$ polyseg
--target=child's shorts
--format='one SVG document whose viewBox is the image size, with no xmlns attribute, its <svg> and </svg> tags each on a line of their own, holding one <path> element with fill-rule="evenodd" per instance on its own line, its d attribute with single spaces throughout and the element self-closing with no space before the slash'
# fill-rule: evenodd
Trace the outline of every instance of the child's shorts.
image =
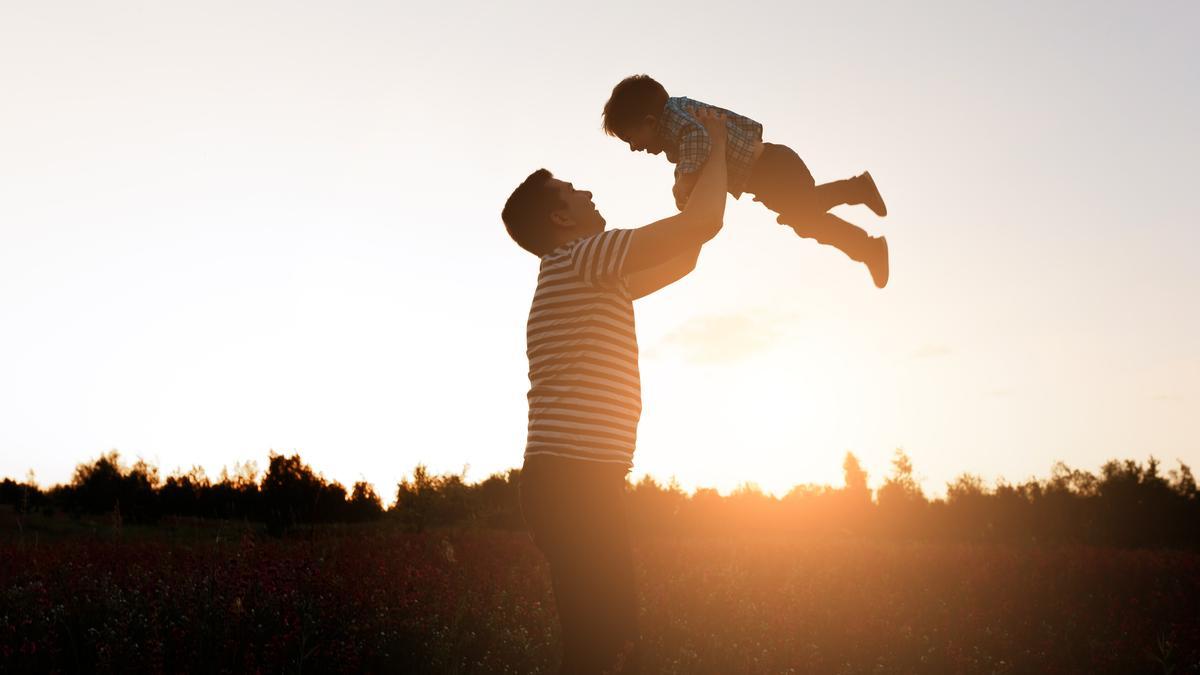
<svg viewBox="0 0 1200 675">
<path fill-rule="evenodd" d="M 764 142 L 762 154 L 752 168 L 743 192 L 754 194 L 754 199 L 779 214 L 789 214 L 796 209 L 804 209 L 815 185 L 815 181 L 803 160 L 788 146 Z"/>
</svg>

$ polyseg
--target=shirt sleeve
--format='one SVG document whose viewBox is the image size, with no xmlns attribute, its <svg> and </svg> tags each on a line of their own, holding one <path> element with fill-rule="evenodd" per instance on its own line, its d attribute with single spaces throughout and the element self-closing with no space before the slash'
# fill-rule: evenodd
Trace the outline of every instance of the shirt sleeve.
<svg viewBox="0 0 1200 675">
<path fill-rule="evenodd" d="M 587 238 L 573 248 L 571 254 L 572 267 L 585 283 L 606 288 L 618 288 L 624 280 L 623 267 L 632 237 L 633 229 L 612 229 Z"/>
<path fill-rule="evenodd" d="M 683 127 L 680 133 L 679 148 L 679 161 L 676 168 L 676 174 L 686 174 L 699 171 L 707 161 L 711 147 L 711 141 L 705 127 L 686 110 L 677 111 L 683 122 Z"/>
</svg>

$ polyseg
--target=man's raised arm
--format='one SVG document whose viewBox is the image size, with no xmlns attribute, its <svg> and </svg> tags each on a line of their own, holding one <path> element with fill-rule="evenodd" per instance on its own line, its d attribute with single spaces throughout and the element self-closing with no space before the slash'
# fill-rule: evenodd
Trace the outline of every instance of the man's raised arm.
<svg viewBox="0 0 1200 675">
<path fill-rule="evenodd" d="M 697 245 L 663 264 L 627 276 L 627 286 L 633 299 L 638 299 L 651 294 L 681 279 L 692 271 L 696 266 L 701 247 Z"/>
<path fill-rule="evenodd" d="M 727 179 L 725 143 L 727 135 L 724 116 L 716 112 L 702 111 L 697 116 L 708 131 L 712 144 L 708 159 L 700 173 L 696 186 L 682 212 L 634 230 L 631 237 L 628 253 L 624 261 L 623 272 L 631 279 L 640 272 L 663 265 L 684 254 L 696 250 L 718 233 L 722 226 L 726 200 Z"/>
</svg>

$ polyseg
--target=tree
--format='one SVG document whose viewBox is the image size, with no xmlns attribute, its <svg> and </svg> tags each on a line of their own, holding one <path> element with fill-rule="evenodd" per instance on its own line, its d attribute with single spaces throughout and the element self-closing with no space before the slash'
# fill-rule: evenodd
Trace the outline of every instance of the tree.
<svg viewBox="0 0 1200 675">
<path fill-rule="evenodd" d="M 843 462 L 844 481 L 845 485 L 844 490 L 846 495 L 856 501 L 871 501 L 871 492 L 868 486 L 868 473 L 861 465 L 857 457 L 851 452 L 847 452 Z"/>
<path fill-rule="evenodd" d="M 347 505 L 349 520 L 356 522 L 362 522 L 376 520 L 383 514 L 381 499 L 370 484 L 364 481 L 358 481 L 353 486 L 352 493 Z"/>
<path fill-rule="evenodd" d="M 913 466 L 909 457 L 902 450 L 896 449 L 892 463 L 893 470 L 877 493 L 877 498 L 884 531 L 889 534 L 900 535 L 915 535 L 927 529 L 926 516 L 927 501 L 913 474 Z"/>
<path fill-rule="evenodd" d="M 194 466 L 186 473 L 177 472 L 168 477 L 159 491 L 160 501 L 164 514 L 188 516 L 195 516 L 202 515 L 201 508 L 201 497 L 205 490 L 211 489 L 211 485 L 202 467 Z"/>
<path fill-rule="evenodd" d="M 315 474 L 310 467 L 303 463 L 298 454 L 289 457 L 271 452 L 269 456 L 269 466 L 262 482 L 261 493 L 269 533 L 280 536 L 288 529 L 298 524 L 316 522 L 323 514 L 322 510 L 336 512 L 344 503 L 345 490 L 339 484 L 341 500 L 339 504 L 337 490 L 330 490 L 323 478 Z"/>
<path fill-rule="evenodd" d="M 149 523 L 157 521 L 160 515 L 157 487 L 160 481 L 157 469 L 140 459 L 131 467 L 122 466 L 118 450 L 111 450 L 90 464 L 77 465 L 71 484 L 60 493 L 70 509 L 76 513 L 111 513 L 119 516 L 122 521 Z"/>
<path fill-rule="evenodd" d="M 993 516 L 989 514 L 995 501 L 990 498 L 990 494 L 981 476 L 963 472 L 952 482 L 947 484 L 947 492 L 944 526 L 950 534 L 971 539 L 978 539 L 990 535 L 994 527 Z"/>
<path fill-rule="evenodd" d="M 885 481 L 878 494 L 880 506 L 904 503 L 924 503 L 926 500 L 922 490 L 913 475 L 913 466 L 910 458 L 901 449 L 897 449 L 892 460 L 893 471 Z"/>
<path fill-rule="evenodd" d="M 952 504 L 975 501 L 988 495 L 988 491 L 982 478 L 975 474 L 963 473 L 957 477 L 955 481 L 947 484 L 947 502 Z"/>
<path fill-rule="evenodd" d="M 494 473 L 477 486 L 477 500 L 484 525 L 502 529 L 520 529 L 523 525 L 519 499 L 520 468 L 513 468 L 504 473 Z"/>
<path fill-rule="evenodd" d="M 423 464 L 419 464 L 414 468 L 412 480 L 404 479 L 397 486 L 397 499 L 392 511 L 406 528 L 419 532 L 429 527 L 460 522 L 472 514 L 468 503 L 470 491 L 464 480 L 463 475 L 433 476 Z"/>
<path fill-rule="evenodd" d="M 666 487 L 662 486 L 649 475 L 645 475 L 628 491 L 629 509 L 638 514 L 637 518 L 631 519 L 631 526 L 639 531 L 659 534 L 668 532 L 674 527 L 676 518 L 687 498 L 677 483 L 673 481 Z"/>
</svg>

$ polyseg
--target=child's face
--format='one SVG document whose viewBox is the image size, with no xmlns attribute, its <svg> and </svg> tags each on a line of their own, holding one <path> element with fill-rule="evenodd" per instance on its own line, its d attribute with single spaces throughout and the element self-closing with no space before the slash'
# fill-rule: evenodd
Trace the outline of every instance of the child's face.
<svg viewBox="0 0 1200 675">
<path fill-rule="evenodd" d="M 618 138 L 627 143 L 632 153 L 642 151 L 656 155 L 662 152 L 663 148 L 655 132 L 657 125 L 657 118 L 648 115 L 642 121 L 631 128 L 618 134 Z"/>
</svg>

